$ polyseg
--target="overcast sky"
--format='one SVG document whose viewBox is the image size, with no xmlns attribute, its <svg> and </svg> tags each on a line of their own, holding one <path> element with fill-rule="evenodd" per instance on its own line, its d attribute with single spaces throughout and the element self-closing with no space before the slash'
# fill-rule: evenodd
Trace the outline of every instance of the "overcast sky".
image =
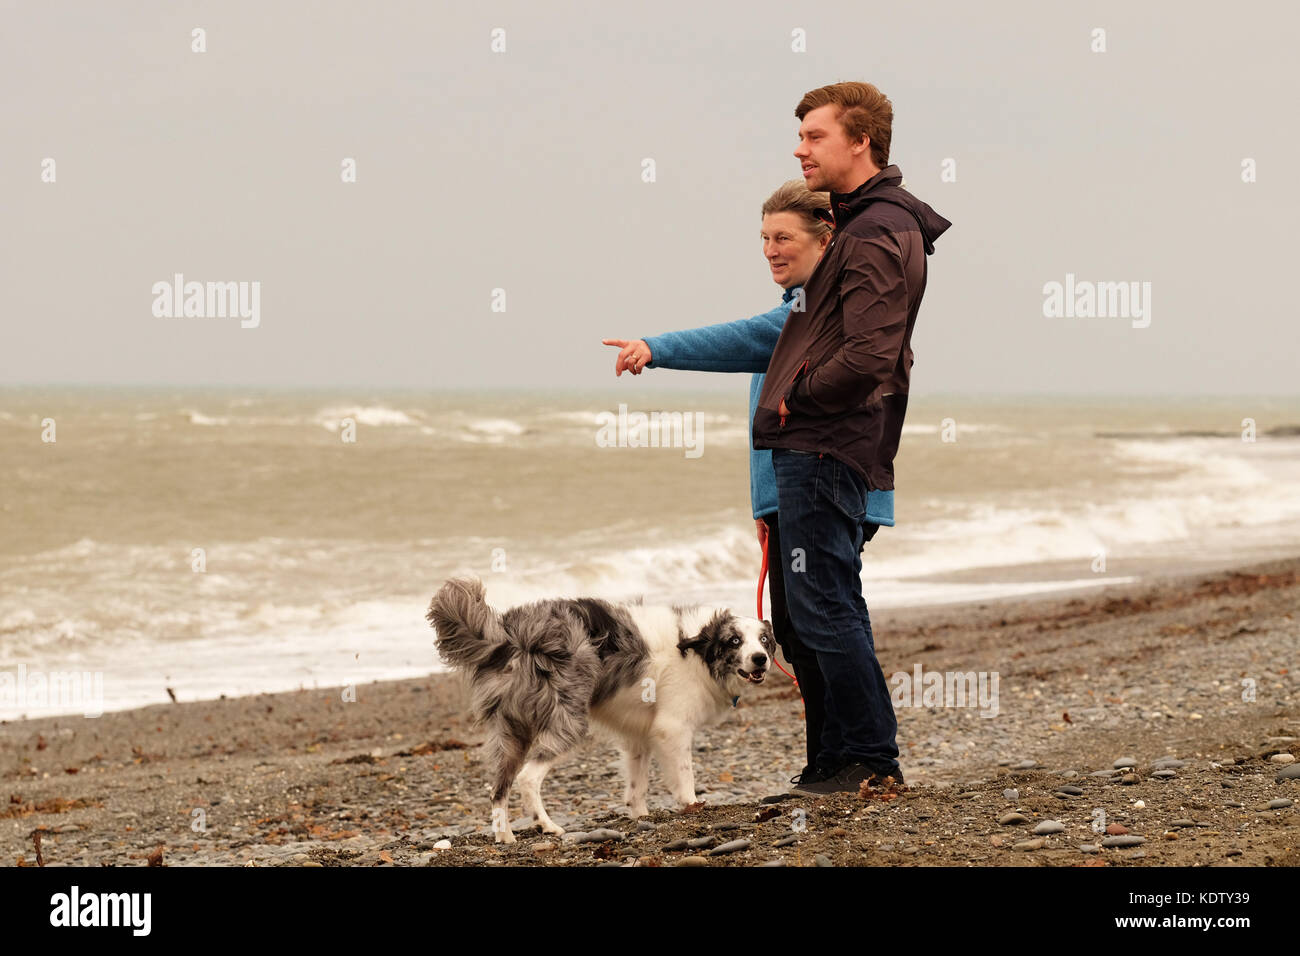
<svg viewBox="0 0 1300 956">
<path fill-rule="evenodd" d="M 1289 4 L 923 2 L 375 3 L 266 0 L 244 2 L 29 2 L 0 4 L 0 315 L 0 384 L 59 383 L 441 386 L 603 385 L 613 372 L 604 336 L 635 337 L 752 315 L 778 304 L 758 240 L 761 201 L 797 172 L 795 106 L 806 90 L 845 79 L 875 82 L 896 107 L 892 154 L 912 190 L 955 224 L 938 242 L 915 337 L 914 392 L 1283 393 L 1299 392 L 1295 301 L 1288 292 L 1297 245 L 1296 6 Z M 178 273 L 188 281 L 260 282 L 260 325 L 242 329 L 238 319 L 157 318 L 152 287 Z M 1127 317 L 1045 317 L 1043 286 L 1075 280 L 1150 283 L 1150 326 L 1136 329 Z M 735 387 L 722 376 L 653 372 L 681 385 Z M 341 182 L 342 162 L 355 158 L 357 182 Z M 206 31 L 206 53 L 191 52 L 195 27 Z M 492 312 L 493 289 L 506 290 L 506 312 Z M 1257 182 L 1242 182 L 1244 159 L 1255 160 Z M 492 52 L 493 29 L 504 29 L 506 52 Z M 643 159 L 654 159 L 656 182 L 642 182 Z M 41 182 L 44 160 L 54 159 L 55 183 Z M 1106 52 L 1093 52 L 1095 28 L 1104 28 Z M 806 35 L 807 52 L 791 51 L 795 30 Z M 941 180 L 945 160 L 955 163 L 956 182 Z"/>
</svg>

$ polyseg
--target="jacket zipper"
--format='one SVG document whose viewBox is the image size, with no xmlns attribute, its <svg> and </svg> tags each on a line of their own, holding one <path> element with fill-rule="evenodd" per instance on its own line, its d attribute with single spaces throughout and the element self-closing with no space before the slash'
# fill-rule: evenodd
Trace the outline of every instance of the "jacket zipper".
<svg viewBox="0 0 1300 956">
<path fill-rule="evenodd" d="M 788 384 L 792 384 L 804 370 L 808 364 L 808 359 L 805 359 Z M 779 427 L 783 428 L 786 422 L 787 415 L 781 415 L 780 420 Z"/>
</svg>

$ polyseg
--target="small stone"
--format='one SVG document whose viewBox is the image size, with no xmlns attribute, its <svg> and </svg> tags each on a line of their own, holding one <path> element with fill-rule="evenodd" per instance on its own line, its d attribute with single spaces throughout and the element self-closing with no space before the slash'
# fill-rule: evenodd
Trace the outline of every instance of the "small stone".
<svg viewBox="0 0 1300 956">
<path fill-rule="evenodd" d="M 759 864 L 759 866 L 766 867 L 782 867 L 786 866 L 785 860 L 779 858 Z"/>
<path fill-rule="evenodd" d="M 1146 841 L 1144 837 L 1132 835 L 1124 835 L 1120 836 L 1108 836 L 1101 841 L 1102 847 L 1124 847 L 1137 846 L 1142 844 Z"/>
<path fill-rule="evenodd" d="M 1057 788 L 1056 793 L 1072 796 L 1078 796 L 1083 795 L 1084 792 L 1082 788 L 1072 785 L 1064 785 Z"/>
<path fill-rule="evenodd" d="M 1173 770 L 1180 769 L 1186 765 L 1186 761 L 1170 757 L 1160 758 L 1152 762 L 1151 769 L 1156 770 L 1172 769 Z"/>
<path fill-rule="evenodd" d="M 773 804 L 797 798 L 797 795 L 789 793 L 782 793 L 762 797 L 759 801 L 760 804 Z"/>
<path fill-rule="evenodd" d="M 1007 800 L 1014 803 L 1019 801 L 1019 793 L 1018 789 L 1010 788 L 1003 791 L 1003 797 Z"/>
<path fill-rule="evenodd" d="M 1034 829 L 1033 833 L 1044 835 L 1064 832 L 1065 826 L 1058 821 L 1050 820 L 1046 820 L 1039 823 Z"/>
<path fill-rule="evenodd" d="M 778 840 L 771 845 L 775 848 L 778 848 L 794 844 L 798 841 L 798 837 L 795 835 L 790 835 Z"/>
<path fill-rule="evenodd" d="M 1169 826 L 1180 828 L 1195 827 L 1196 825 L 1195 821 L 1188 819 L 1176 819 L 1171 822 Z"/>
<path fill-rule="evenodd" d="M 444 850 L 453 848 L 450 839 L 442 839 L 433 844 L 433 850 Z"/>
<path fill-rule="evenodd" d="M 648 821 L 638 821 L 636 829 L 639 831 L 648 832 L 656 829 L 656 825 Z"/>
<path fill-rule="evenodd" d="M 1106 833 L 1110 835 L 1124 835 L 1130 832 L 1126 827 L 1118 823 L 1112 823 L 1106 826 Z"/>
<path fill-rule="evenodd" d="M 1029 819 L 1022 814 L 1013 811 L 1005 814 L 999 818 L 998 823 L 1004 826 L 1016 825 L 1028 823 Z"/>
<path fill-rule="evenodd" d="M 1096 844 L 1083 844 L 1079 846 L 1079 850 L 1084 853 L 1097 853 L 1100 849 Z"/>
<path fill-rule="evenodd" d="M 1013 769 L 1024 770 L 1032 769 L 1038 766 L 1037 761 L 1026 759 L 1014 765 Z"/>
<path fill-rule="evenodd" d="M 1241 849 L 1231 849 L 1233 850 L 1228 850 L 1225 854 L 1226 857 L 1231 857 L 1243 855 Z"/>
<path fill-rule="evenodd" d="M 1289 753 L 1276 753 L 1269 757 L 1269 761 L 1273 763 L 1286 765 L 1294 763 L 1296 759 L 1295 756 Z"/>
<path fill-rule="evenodd" d="M 1017 850 L 1026 851 L 1030 851 L 1040 849 L 1046 845 L 1046 840 L 1041 837 L 1016 843 L 1013 848 Z"/>
<path fill-rule="evenodd" d="M 848 835 L 848 831 L 841 827 L 835 827 L 827 831 L 827 835 L 833 837 L 844 837 Z"/>
<path fill-rule="evenodd" d="M 671 842 L 665 845 L 661 849 L 662 852 L 670 852 L 684 850 L 689 847 L 689 839 L 682 838 Z"/>
<path fill-rule="evenodd" d="M 751 844 L 749 839 L 739 839 L 724 843 L 707 851 L 706 856 L 719 855 L 741 851 L 749 848 Z"/>
<path fill-rule="evenodd" d="M 997 835 L 993 835 L 989 837 L 989 843 L 995 847 L 1001 847 L 1004 842 L 1004 837 Z"/>
<path fill-rule="evenodd" d="M 709 866 L 709 862 L 705 857 L 699 856 L 686 856 L 679 859 L 676 865 L 681 866 L 698 867 Z"/>
<path fill-rule="evenodd" d="M 1150 775 L 1155 778 L 1166 779 L 1176 777 L 1177 775 L 1175 771 L 1170 769 L 1163 769 L 1159 770 L 1155 770 Z"/>
<path fill-rule="evenodd" d="M 1072 769 L 1060 772 L 1060 776 L 1064 778 L 1071 779 L 1075 778 L 1079 776 L 1078 772 Z"/>
<path fill-rule="evenodd" d="M 1141 782 L 1141 778 L 1135 773 L 1125 773 L 1120 779 L 1120 783 L 1123 785 L 1133 785 Z"/>
<path fill-rule="evenodd" d="M 1125 756 L 1114 761 L 1113 766 L 1116 769 L 1124 769 L 1135 768 L 1137 764 L 1136 758 L 1129 756 Z"/>
<path fill-rule="evenodd" d="M 816 866 L 821 867 L 829 867 L 833 866 L 831 860 L 823 854 L 817 854 L 814 861 Z"/>
<path fill-rule="evenodd" d="M 1290 799 L 1275 799 L 1270 801 L 1266 808 L 1270 810 L 1283 809 L 1291 807 L 1294 802 Z"/>
<path fill-rule="evenodd" d="M 1275 780 L 1279 782 L 1292 779 L 1300 779 L 1300 764 L 1292 764 L 1287 766 L 1277 774 Z"/>
<path fill-rule="evenodd" d="M 1145 809 L 1145 801 L 1138 799 L 1133 805 L 1134 809 Z"/>
<path fill-rule="evenodd" d="M 1111 770 L 1100 770 L 1089 773 L 1089 775 L 1093 777 L 1104 777 L 1109 778 L 1115 776 L 1115 771 Z"/>
<path fill-rule="evenodd" d="M 534 844 L 530 848 L 532 853 L 539 855 L 553 851 L 556 847 L 555 843 L 546 842 Z"/>
<path fill-rule="evenodd" d="M 711 847 L 717 843 L 717 838 L 712 836 L 691 839 L 687 841 L 688 848 L 697 849 Z"/>
<path fill-rule="evenodd" d="M 1244 808 L 1244 804 L 1238 802 L 1232 801 L 1228 801 L 1224 803 L 1224 807 L 1237 808 Z"/>
<path fill-rule="evenodd" d="M 621 841 L 625 839 L 625 834 L 619 831 L 602 828 L 583 833 L 570 834 L 566 833 L 563 838 L 567 841 L 575 843 L 600 842 L 615 840 Z"/>
</svg>

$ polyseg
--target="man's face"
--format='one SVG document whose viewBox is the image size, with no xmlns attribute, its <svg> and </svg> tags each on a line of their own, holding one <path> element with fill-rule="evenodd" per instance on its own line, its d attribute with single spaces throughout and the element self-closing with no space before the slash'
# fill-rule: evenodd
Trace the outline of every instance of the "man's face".
<svg viewBox="0 0 1300 956">
<path fill-rule="evenodd" d="M 854 165 L 858 157 L 870 147 L 865 136 L 858 147 L 850 144 L 838 119 L 838 107 L 829 104 L 807 112 L 799 128 L 799 144 L 793 154 L 800 162 L 806 185 L 810 191 L 826 191 L 849 192 L 862 183 L 852 181 L 854 177 Z"/>
</svg>

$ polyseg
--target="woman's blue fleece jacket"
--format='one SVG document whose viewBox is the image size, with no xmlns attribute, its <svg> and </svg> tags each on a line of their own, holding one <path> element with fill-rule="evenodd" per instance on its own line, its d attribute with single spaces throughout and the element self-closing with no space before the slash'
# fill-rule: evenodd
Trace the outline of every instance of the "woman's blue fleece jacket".
<svg viewBox="0 0 1300 956">
<path fill-rule="evenodd" d="M 644 338 L 653 358 L 645 367 L 718 372 L 752 372 L 749 407 L 751 501 L 755 519 L 777 512 L 778 504 L 771 449 L 753 449 L 752 422 L 769 361 L 800 286 L 784 290 L 781 304 L 770 311 L 749 318 Z M 884 526 L 894 526 L 893 491 L 869 490 L 865 521 Z"/>
</svg>

